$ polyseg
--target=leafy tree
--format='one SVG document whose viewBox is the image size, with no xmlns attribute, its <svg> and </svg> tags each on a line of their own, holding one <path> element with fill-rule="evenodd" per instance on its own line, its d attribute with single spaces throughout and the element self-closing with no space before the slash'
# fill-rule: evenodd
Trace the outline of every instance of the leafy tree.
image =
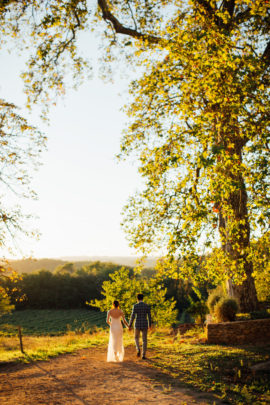
<svg viewBox="0 0 270 405">
<path fill-rule="evenodd" d="M 213 275 L 221 280 L 227 279 L 230 293 L 239 300 L 241 310 L 249 311 L 258 307 L 251 255 L 251 234 L 267 232 L 269 224 L 269 167 L 268 163 L 269 147 L 269 66 L 270 46 L 267 35 L 269 31 L 269 8 L 264 1 L 225 1 L 221 2 L 191 1 L 185 9 L 184 3 L 176 11 L 163 32 L 163 37 L 169 35 L 171 40 L 166 45 L 166 52 L 148 68 L 142 78 L 133 82 L 131 90 L 134 100 L 128 109 L 132 121 L 122 142 L 122 151 L 124 155 L 135 151 L 140 161 L 140 171 L 145 180 L 146 188 L 130 199 L 125 209 L 124 226 L 133 246 L 146 252 L 155 247 L 167 246 L 168 263 L 172 265 L 179 256 L 186 258 L 182 276 L 199 280 Z M 217 261 L 213 267 L 200 266 L 200 250 L 216 247 L 218 238 L 221 247 Z"/>
<path fill-rule="evenodd" d="M 3 286 L 0 285 L 0 316 L 13 310 L 14 309 L 14 305 L 11 305 L 10 300 L 10 299 L 6 290 Z M 7 274 L 7 269 L 1 265 L 0 266 L 0 281 L 4 279 L 11 279 L 15 280 L 14 275 Z"/>
<path fill-rule="evenodd" d="M 209 312 L 206 303 L 203 301 L 196 301 L 198 302 L 193 302 L 189 308 L 188 308 L 187 312 L 194 317 L 195 317 L 198 322 L 199 323 L 203 324 L 206 318 L 207 313 Z"/>
<path fill-rule="evenodd" d="M 73 263 L 65 263 L 64 265 L 60 265 L 55 268 L 54 273 L 57 274 L 71 274 L 75 273 L 75 268 Z"/>
<path fill-rule="evenodd" d="M 90 299 L 100 299 L 103 281 L 110 279 L 108 275 L 118 270 L 122 267 L 111 263 L 94 262 L 77 269 L 72 263 L 67 263 L 63 265 L 58 265 L 53 272 L 43 269 L 35 272 L 22 274 L 18 280 L 13 277 L 0 277 L 0 287 L 2 287 L 12 303 L 17 309 L 32 308 L 38 308 L 42 309 L 49 308 L 78 308 L 86 306 L 85 302 Z M 128 269 L 130 276 L 132 273 L 132 268 Z"/>
<path fill-rule="evenodd" d="M 31 175 L 38 165 L 38 158 L 45 143 L 45 137 L 35 128 L 28 124 L 27 120 L 18 114 L 17 109 L 13 104 L 6 102 L 0 98 L 0 181 L 2 190 L 0 198 L 0 248 L 5 245 L 10 247 L 10 242 L 14 239 L 16 232 L 28 233 L 24 221 L 27 217 L 22 215 L 21 209 L 18 205 L 18 197 L 35 198 L 35 194 L 30 187 Z"/>
<path fill-rule="evenodd" d="M 0 2 L 0 20 L 4 36 L 14 36 L 22 46 L 30 38 L 33 49 L 24 78 L 29 102 L 39 102 L 46 106 L 53 93 L 62 94 L 71 75 L 66 74 L 68 69 L 78 82 L 82 77 L 88 64 L 78 56 L 77 38 L 80 31 L 87 30 L 91 21 L 93 28 L 100 19 L 105 34 L 106 62 L 122 53 L 126 60 L 143 66 L 144 75 L 132 83 L 131 91 L 134 101 L 127 110 L 132 120 L 122 143 L 122 154 L 136 152 L 141 164 L 140 171 L 146 182 L 146 189 L 130 200 L 125 211 L 125 227 L 133 246 L 144 251 L 161 246 L 166 246 L 169 266 L 174 269 L 179 257 L 186 257 L 185 264 L 181 269 L 184 277 L 196 280 L 213 276 L 222 280 L 227 279 L 230 293 L 237 296 L 242 311 L 254 310 L 258 304 L 254 282 L 250 238 L 256 232 L 263 235 L 267 230 L 269 222 L 269 167 L 267 158 L 269 153 L 269 69 L 270 52 L 269 31 L 269 2 L 264 0 L 189 0 L 172 0 L 140 2 L 136 0 L 118 1 L 97 0 L 98 7 L 94 18 L 90 20 L 87 0 L 50 0 L 46 2 L 5 0 Z M 210 249 L 218 244 L 222 247 L 215 267 L 207 268 L 200 265 L 199 247 Z"/>
<path fill-rule="evenodd" d="M 145 296 L 145 302 L 151 306 L 151 314 L 154 322 L 160 326 L 169 326 L 176 320 L 177 312 L 175 309 L 175 301 L 172 299 L 166 299 L 166 289 L 154 278 L 147 279 L 137 278 L 136 276 L 130 277 L 128 269 L 122 268 L 122 269 L 110 275 L 111 281 L 104 281 L 102 294 L 105 298 L 101 300 L 96 300 L 89 302 L 90 305 L 98 308 L 102 311 L 108 311 L 112 306 L 113 301 L 117 299 L 120 303 L 120 307 L 124 312 L 126 317 L 130 317 L 133 304 L 136 302 L 136 297 L 139 292 L 143 293 Z"/>
</svg>

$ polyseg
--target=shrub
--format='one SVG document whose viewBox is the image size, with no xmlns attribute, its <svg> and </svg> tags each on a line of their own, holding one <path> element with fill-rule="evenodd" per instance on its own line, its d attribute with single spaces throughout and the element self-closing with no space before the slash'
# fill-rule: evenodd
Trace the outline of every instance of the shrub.
<svg viewBox="0 0 270 405">
<path fill-rule="evenodd" d="M 236 314 L 238 310 L 238 304 L 236 300 L 231 298 L 224 298 L 220 300 L 217 303 L 214 308 L 214 313 L 216 318 L 218 322 L 223 322 L 234 321 L 236 317 Z"/>
<path fill-rule="evenodd" d="M 198 301 L 194 303 L 188 308 L 187 312 L 195 318 L 198 323 L 204 323 L 206 316 L 207 313 L 209 312 L 206 303 L 203 301 Z"/>
<path fill-rule="evenodd" d="M 214 314 L 216 305 L 220 300 L 225 298 L 225 296 L 223 288 L 220 286 L 218 286 L 218 287 L 211 291 L 208 297 L 207 304 L 208 307 L 211 314 Z"/>
<path fill-rule="evenodd" d="M 186 311 L 185 311 L 183 312 L 182 312 L 179 322 L 181 324 L 188 323 L 192 323 L 194 322 L 190 314 Z"/>
</svg>

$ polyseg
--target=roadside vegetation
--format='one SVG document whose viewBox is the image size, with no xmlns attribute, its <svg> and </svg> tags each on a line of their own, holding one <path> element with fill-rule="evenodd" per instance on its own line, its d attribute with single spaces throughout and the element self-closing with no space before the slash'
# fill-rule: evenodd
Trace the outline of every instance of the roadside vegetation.
<svg viewBox="0 0 270 405">
<path fill-rule="evenodd" d="M 269 371 L 255 372 L 251 367 L 255 364 L 268 361 L 270 357 L 270 345 L 262 347 L 246 346 L 241 347 L 235 346 L 211 345 L 205 343 L 203 330 L 198 329 L 196 330 L 187 332 L 184 336 L 169 337 L 166 331 L 157 331 L 153 334 L 150 345 L 155 350 L 151 359 L 154 367 L 160 368 L 174 378 L 175 384 L 179 383 L 202 391 L 211 392 L 226 403 L 247 405 L 245 404 L 268 404 L 270 400 L 270 390 Z"/>
<path fill-rule="evenodd" d="M 100 347 L 105 357 L 109 334 L 106 322 L 106 313 L 114 299 L 118 298 L 127 318 L 129 318 L 131 309 L 138 291 L 144 292 L 145 300 L 151 305 L 155 328 L 149 334 L 149 348 L 147 366 L 162 370 L 164 374 L 164 387 L 169 392 L 175 386 L 185 387 L 213 394 L 216 399 L 232 404 L 255 404 L 264 405 L 270 402 L 270 393 L 269 370 L 256 371 L 252 366 L 270 361 L 270 345 L 258 346 L 227 346 L 206 344 L 206 330 L 201 326 L 209 315 L 214 321 L 230 319 L 252 319 L 268 317 L 267 306 L 268 294 L 261 312 L 239 313 L 236 302 L 229 300 L 224 285 L 215 286 L 204 282 L 195 286 L 190 281 L 171 277 L 163 277 L 158 271 L 146 270 L 140 273 L 136 269 L 95 262 L 79 268 L 70 263 L 58 267 L 52 272 L 42 270 L 38 272 L 23 275 L 16 281 L 6 279 L 5 286 L 11 297 L 11 304 L 15 306 L 15 311 L 8 313 L 8 307 L 0 318 L 0 363 L 43 361 L 62 354 L 76 352 L 82 349 Z M 124 347 L 132 346 L 135 354 L 133 333 L 125 329 L 124 334 Z M 178 328 L 180 323 L 198 323 L 183 335 Z M 19 337 L 21 331 L 21 341 Z"/>
<path fill-rule="evenodd" d="M 165 388 L 171 390 L 174 385 L 187 387 L 213 393 L 215 397 L 232 404 L 267 404 L 270 400 L 270 388 L 269 375 L 266 371 L 256 372 L 251 368 L 254 364 L 268 361 L 270 357 L 270 346 L 253 346 L 237 347 L 206 344 L 205 330 L 199 327 L 189 331 L 184 335 L 176 334 L 171 328 L 155 328 L 149 334 L 149 358 L 147 365 L 161 370 L 169 376 L 170 385 Z M 90 310 L 46 311 L 30 310 L 26 311 L 17 311 L 8 316 L 10 326 L 5 328 L 3 322 L 8 320 L 6 316 L 1 318 L 0 355 L 0 363 L 13 362 L 21 362 L 26 363 L 39 360 L 48 360 L 52 357 L 86 348 L 103 347 L 105 353 L 109 335 L 108 330 L 105 326 L 105 314 Z M 24 354 L 20 350 L 19 340 L 15 323 L 28 324 L 27 328 L 22 326 L 22 335 Z M 124 343 L 125 347 L 134 345 L 133 333 L 124 329 Z M 54 321 L 54 329 L 49 326 Z M 63 325 L 67 321 L 66 330 Z"/>
</svg>

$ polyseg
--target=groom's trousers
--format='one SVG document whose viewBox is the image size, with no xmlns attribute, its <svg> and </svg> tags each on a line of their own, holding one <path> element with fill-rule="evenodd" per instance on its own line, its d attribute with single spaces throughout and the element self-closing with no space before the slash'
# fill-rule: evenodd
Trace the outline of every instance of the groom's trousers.
<svg viewBox="0 0 270 405">
<path fill-rule="evenodd" d="M 140 352 L 140 343 L 139 345 L 140 332 L 142 332 L 142 339 L 143 343 L 142 348 L 142 355 L 145 356 L 147 348 L 147 334 L 148 330 L 147 328 L 141 329 L 139 329 L 135 328 L 135 341 L 137 352 Z"/>
</svg>

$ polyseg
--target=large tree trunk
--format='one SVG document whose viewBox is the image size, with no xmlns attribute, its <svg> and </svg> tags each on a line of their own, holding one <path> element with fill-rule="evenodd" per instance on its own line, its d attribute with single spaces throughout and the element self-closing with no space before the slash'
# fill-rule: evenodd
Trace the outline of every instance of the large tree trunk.
<svg viewBox="0 0 270 405">
<path fill-rule="evenodd" d="M 222 247 L 223 251 L 233 260 L 243 264 L 245 278 L 240 285 L 234 284 L 233 280 L 229 279 L 227 283 L 227 291 L 229 296 L 237 299 L 241 312 L 250 312 L 258 309 L 258 302 L 254 279 L 252 275 L 253 269 L 253 265 L 248 257 L 247 250 L 250 246 L 250 228 L 247 204 L 248 197 L 244 180 L 240 172 L 236 177 L 232 175 L 233 179 L 238 182 L 238 187 L 236 191 L 232 193 L 227 201 L 233 213 L 234 220 L 235 220 L 240 224 L 238 228 L 238 233 L 235 237 L 228 232 L 227 225 L 229 220 L 223 213 L 221 208 L 219 215 L 219 229 L 223 239 Z M 241 141 L 240 143 L 235 142 L 235 146 L 233 150 L 229 150 L 230 153 L 237 154 L 239 157 L 239 161 L 242 161 L 241 151 L 242 147 Z"/>
<path fill-rule="evenodd" d="M 257 294 L 255 287 L 254 279 L 252 276 L 252 271 L 248 270 L 248 266 L 252 267 L 252 263 L 247 263 L 247 267 L 248 273 L 246 278 L 241 285 L 237 285 L 233 284 L 232 280 L 230 278 L 227 282 L 227 292 L 230 298 L 234 298 L 238 301 L 239 305 L 240 311 L 244 313 L 250 312 L 258 309 L 258 305 Z"/>
</svg>

